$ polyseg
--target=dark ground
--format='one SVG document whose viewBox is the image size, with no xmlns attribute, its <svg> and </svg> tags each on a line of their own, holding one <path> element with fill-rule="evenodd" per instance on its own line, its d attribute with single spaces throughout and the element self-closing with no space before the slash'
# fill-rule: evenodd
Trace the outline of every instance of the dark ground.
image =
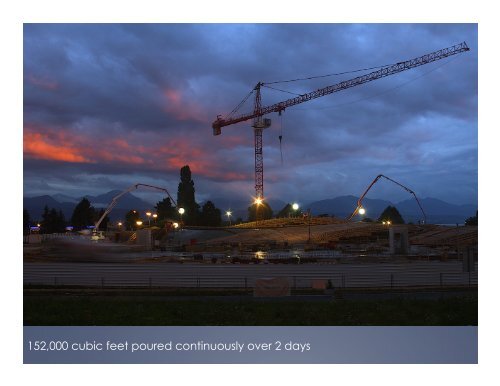
<svg viewBox="0 0 500 386">
<path fill-rule="evenodd" d="M 316 293 L 296 293 L 286 298 L 254 298 L 248 292 L 236 290 L 232 291 L 176 290 L 163 291 L 125 290 L 26 288 L 24 296 L 24 325 L 70 325 L 177 326 L 208 325 L 267 326 L 297 325 L 318 326 L 354 326 L 359 325 L 388 326 L 453 326 L 478 325 L 478 301 L 477 290 L 393 292 L 355 292 L 344 291 L 333 296 Z"/>
</svg>

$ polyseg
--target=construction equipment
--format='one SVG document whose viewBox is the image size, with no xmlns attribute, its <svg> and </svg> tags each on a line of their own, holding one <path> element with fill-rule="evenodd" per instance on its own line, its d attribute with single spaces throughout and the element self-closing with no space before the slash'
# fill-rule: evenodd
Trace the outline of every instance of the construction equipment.
<svg viewBox="0 0 500 386">
<path fill-rule="evenodd" d="M 96 223 L 93 232 L 92 239 L 95 240 L 103 239 L 104 237 L 101 230 L 99 232 L 99 227 L 101 223 L 104 219 L 112 210 L 116 205 L 119 199 L 124 195 L 136 189 L 140 186 L 144 187 L 151 188 L 165 192 L 168 196 L 172 202 L 174 206 L 178 206 L 175 201 L 170 194 L 167 189 L 146 184 L 139 183 L 134 185 L 133 185 L 123 191 L 114 197 L 111 202 L 106 209 L 103 214 Z"/>
<path fill-rule="evenodd" d="M 413 195 L 423 215 L 423 221 L 424 225 L 427 222 L 425 213 L 416 195 L 412 190 L 396 181 L 384 175 L 379 174 L 372 182 L 365 191 L 360 197 L 357 202 L 357 206 L 353 213 L 347 219 L 350 220 L 363 208 L 362 203 L 364 198 L 368 192 L 377 181 L 382 177 L 396 184 L 404 189 Z"/>
<path fill-rule="evenodd" d="M 268 106 L 263 107 L 261 99 L 261 87 L 267 84 L 263 82 L 259 82 L 254 88 L 234 110 L 224 119 L 220 114 L 212 124 L 213 135 L 220 135 L 222 127 L 253 119 L 255 154 L 255 181 L 256 199 L 264 200 L 263 171 L 262 135 L 263 129 L 270 127 L 271 123 L 270 119 L 264 117 L 265 115 L 276 112 L 281 114 L 286 108 L 340 91 L 392 75 L 408 70 L 470 50 L 466 43 L 462 43 L 427 54 L 419 57 L 394 64 L 380 67 L 378 70 L 329 86 Z M 255 91 L 254 107 L 253 112 L 237 116 L 231 116 L 233 115 Z"/>
</svg>

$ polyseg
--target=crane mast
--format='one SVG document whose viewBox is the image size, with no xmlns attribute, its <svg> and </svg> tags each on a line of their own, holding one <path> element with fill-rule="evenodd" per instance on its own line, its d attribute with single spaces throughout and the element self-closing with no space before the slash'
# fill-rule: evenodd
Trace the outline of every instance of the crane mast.
<svg viewBox="0 0 500 386">
<path fill-rule="evenodd" d="M 375 71 L 316 90 L 269 106 L 262 107 L 260 88 L 266 84 L 260 81 L 254 88 L 255 94 L 254 108 L 253 112 L 225 119 L 219 115 L 216 120 L 212 123 L 213 135 L 220 135 L 222 127 L 253 119 L 253 123 L 255 143 L 255 180 L 256 198 L 263 199 L 263 164 L 262 141 L 262 131 L 271 125 L 271 120 L 262 117 L 273 112 L 280 113 L 289 107 L 353 87 L 405 71 L 464 52 L 469 51 L 466 41 L 462 43 L 423 55 L 419 57 L 383 67 Z"/>
</svg>

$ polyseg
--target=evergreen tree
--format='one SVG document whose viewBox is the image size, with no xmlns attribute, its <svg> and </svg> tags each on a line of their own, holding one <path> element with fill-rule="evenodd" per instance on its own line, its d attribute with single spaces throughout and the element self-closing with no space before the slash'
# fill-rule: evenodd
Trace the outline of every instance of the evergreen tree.
<svg viewBox="0 0 500 386">
<path fill-rule="evenodd" d="M 201 225 L 208 226 L 220 226 L 222 222 L 221 217 L 221 211 L 217 208 L 215 206 L 211 201 L 208 201 L 203 205 L 202 209 L 200 221 Z"/>
<path fill-rule="evenodd" d="M 248 221 L 252 221 L 261 220 L 271 219 L 273 216 L 273 212 L 270 206 L 267 202 L 263 201 L 260 205 L 254 204 L 251 205 L 248 209 Z"/>
<path fill-rule="evenodd" d="M 131 210 L 125 214 L 125 221 L 126 229 L 129 230 L 134 230 L 138 227 L 137 226 L 136 222 L 141 219 L 140 218 L 139 212 L 135 210 Z"/>
<path fill-rule="evenodd" d="M 289 217 L 293 210 L 291 204 L 289 203 L 287 203 L 278 213 L 276 216 L 278 218 L 282 218 Z"/>
<path fill-rule="evenodd" d="M 156 204 L 155 208 L 158 215 L 158 220 L 163 220 L 177 218 L 178 214 L 175 207 L 173 205 L 172 207 L 172 202 L 170 198 L 166 196 L 166 198 Z"/>
<path fill-rule="evenodd" d="M 470 217 L 465 220 L 465 225 L 468 226 L 478 226 L 478 211 L 476 211 L 476 215 L 474 217 Z"/>
<path fill-rule="evenodd" d="M 96 212 L 94 208 L 92 207 L 90 202 L 87 198 L 83 198 L 76 206 L 74 210 L 71 218 L 71 222 L 74 227 L 80 229 L 88 227 L 86 226 L 94 225 L 95 221 Z"/>
<path fill-rule="evenodd" d="M 25 234 L 29 233 L 30 229 L 30 216 L 29 212 L 25 209 L 23 209 L 23 234 Z"/>
<path fill-rule="evenodd" d="M 41 229 L 41 233 L 61 233 L 65 231 L 65 227 L 66 225 L 64 217 L 62 211 L 57 212 L 55 208 L 49 210 L 47 206 L 45 206 L 44 211 L 42 216 Z"/>
<path fill-rule="evenodd" d="M 389 221 L 393 224 L 404 224 L 405 222 L 401 215 L 395 206 L 388 206 L 382 213 L 378 219 L 378 222 Z"/>
<path fill-rule="evenodd" d="M 185 212 L 182 216 L 182 221 L 187 225 L 194 225 L 197 223 L 199 215 L 199 206 L 195 200 L 195 191 L 194 184 L 189 166 L 185 164 L 180 170 L 180 178 L 181 180 L 178 186 L 177 203 L 179 208 L 184 208 Z"/>
</svg>

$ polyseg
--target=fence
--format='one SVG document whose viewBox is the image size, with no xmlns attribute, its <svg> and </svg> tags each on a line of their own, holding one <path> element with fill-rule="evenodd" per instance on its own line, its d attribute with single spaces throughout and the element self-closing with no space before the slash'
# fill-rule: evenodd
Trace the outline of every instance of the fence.
<svg viewBox="0 0 500 386">
<path fill-rule="evenodd" d="M 330 280 L 336 288 L 359 288 L 378 287 L 383 288 L 473 286 L 478 285 L 477 262 L 473 272 L 462 272 L 462 262 L 417 262 L 397 264 L 386 263 L 376 264 L 320 264 L 285 266 L 281 265 L 197 264 L 152 263 L 146 264 L 106 263 L 24 263 L 24 285 L 40 285 L 106 287 L 140 287 L 201 288 L 253 288 L 256 279 L 267 277 L 287 277 L 292 288 L 300 289 L 311 288 L 313 280 Z"/>
<path fill-rule="evenodd" d="M 33 242 L 31 243 L 36 243 L 43 242 L 47 240 L 63 238 L 69 238 L 73 239 L 82 237 L 80 235 L 72 233 L 54 233 L 50 234 L 39 234 L 23 235 L 23 244 L 30 244 L 30 235 L 31 237 L 35 236 L 39 236 L 39 238 L 38 242 Z"/>
</svg>

